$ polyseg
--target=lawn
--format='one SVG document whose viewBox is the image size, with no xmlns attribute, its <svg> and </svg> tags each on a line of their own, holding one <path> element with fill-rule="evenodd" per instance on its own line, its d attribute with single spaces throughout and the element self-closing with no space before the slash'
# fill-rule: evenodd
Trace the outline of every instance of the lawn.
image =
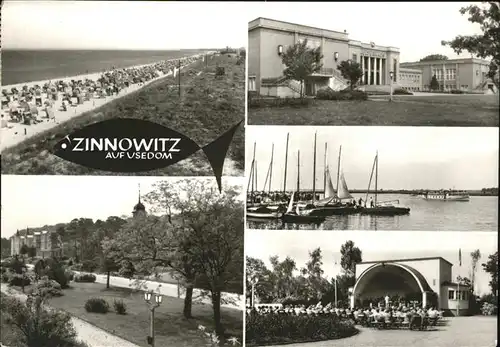
<svg viewBox="0 0 500 347">
<path fill-rule="evenodd" d="M 388 97 L 377 97 L 373 100 L 363 101 L 341 101 L 313 100 L 309 106 L 292 107 L 288 106 L 276 108 L 265 107 L 261 108 L 248 108 L 248 123 L 252 125 L 369 125 L 392 126 L 499 126 L 499 116 L 498 95 L 442 95 L 428 96 L 395 96 L 392 103 L 386 101 Z"/>
<path fill-rule="evenodd" d="M 66 161 L 51 154 L 52 147 L 66 135 L 92 123 L 118 117 L 137 118 L 159 123 L 175 130 L 193 139 L 198 145 L 203 146 L 214 140 L 233 125 L 244 119 L 245 111 L 245 63 L 236 64 L 237 58 L 223 55 L 209 59 L 207 64 L 200 60 L 184 70 L 181 75 L 181 99 L 178 95 L 177 79 L 169 76 L 159 80 L 136 92 L 118 99 L 48 130 L 2 152 L 2 174 L 41 174 L 88 175 L 109 175 L 109 172 L 92 169 Z M 166 168 L 140 173 L 142 175 L 162 176 L 166 175 L 183 176 L 212 175 L 212 170 L 203 152 L 199 151 L 190 158 Z M 240 126 L 236 133 L 228 153 L 232 166 L 222 174 L 236 176 L 242 175 L 244 164 L 244 127 Z M 215 78 L 216 66 L 225 67 L 225 77 Z"/>
<path fill-rule="evenodd" d="M 90 283 L 78 283 L 72 282 L 70 289 L 64 290 L 64 296 L 50 299 L 49 305 L 65 311 L 94 325 L 141 346 L 148 346 L 146 338 L 149 333 L 150 313 L 143 298 L 143 293 L 126 288 L 114 288 L 106 289 L 104 284 Z M 200 324 L 206 326 L 211 332 L 214 327 L 212 316 L 212 307 L 208 305 L 193 305 L 193 319 L 187 320 L 182 316 L 183 304 L 183 299 L 171 297 L 164 297 L 162 305 L 155 310 L 156 346 L 201 346 L 205 344 L 197 328 Z M 236 336 L 241 342 L 243 327 L 243 311 L 222 308 L 223 323 L 228 336 Z M 111 310 L 108 314 L 88 313 L 84 308 L 85 301 L 91 297 L 98 297 L 106 299 L 110 306 Z M 119 315 L 113 312 L 113 299 L 121 299 L 127 306 L 127 315 Z"/>
</svg>

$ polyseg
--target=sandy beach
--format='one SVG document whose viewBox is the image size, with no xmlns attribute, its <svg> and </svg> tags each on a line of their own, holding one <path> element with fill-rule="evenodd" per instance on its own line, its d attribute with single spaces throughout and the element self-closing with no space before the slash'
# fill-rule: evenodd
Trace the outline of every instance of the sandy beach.
<svg viewBox="0 0 500 347">
<path fill-rule="evenodd" d="M 54 101 L 53 109 L 55 118 L 51 119 L 43 118 L 44 112 L 42 107 L 38 107 L 39 115 L 41 113 L 43 121 L 36 124 L 27 125 L 17 122 L 7 121 L 7 127 L 1 127 L 0 138 L 0 152 L 21 142 L 35 135 L 67 121 L 84 113 L 97 108 L 113 100 L 117 99 L 134 92 L 156 81 L 172 74 L 172 72 L 164 73 L 158 70 L 159 76 L 144 83 L 139 83 L 131 84 L 123 89 L 117 94 L 105 97 L 91 99 L 75 106 L 69 106 L 66 111 L 61 111 L 62 103 L 62 93 L 58 93 L 58 100 Z M 96 81 L 103 74 L 100 72 L 61 78 L 57 78 L 50 80 L 38 81 L 2 86 L 2 89 L 10 90 L 14 88 L 21 90 L 23 86 L 32 87 L 36 85 L 42 86 L 47 83 L 58 81 L 69 82 L 72 80 L 83 80 L 88 79 Z M 190 58 L 195 59 L 190 63 L 182 64 L 181 69 L 185 68 L 201 58 L 202 54 L 197 54 L 189 57 L 181 58 L 186 60 Z M 2 120 L 9 120 L 9 108 L 2 110 Z M 152 63 L 133 66 L 125 69 L 146 67 L 147 66 L 153 66 L 158 63 Z M 47 99 L 47 95 L 42 93 L 42 104 Z M 172 59 L 166 61 L 173 61 L 178 59 Z"/>
</svg>

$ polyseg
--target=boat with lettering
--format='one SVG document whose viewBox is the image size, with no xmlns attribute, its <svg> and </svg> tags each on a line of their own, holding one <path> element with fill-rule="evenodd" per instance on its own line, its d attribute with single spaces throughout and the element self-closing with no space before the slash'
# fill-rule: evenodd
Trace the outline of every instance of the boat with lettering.
<svg viewBox="0 0 500 347">
<path fill-rule="evenodd" d="M 440 190 L 436 191 L 424 191 L 417 196 L 425 200 L 449 201 L 470 201 L 470 196 L 466 191 L 448 190 Z"/>
</svg>

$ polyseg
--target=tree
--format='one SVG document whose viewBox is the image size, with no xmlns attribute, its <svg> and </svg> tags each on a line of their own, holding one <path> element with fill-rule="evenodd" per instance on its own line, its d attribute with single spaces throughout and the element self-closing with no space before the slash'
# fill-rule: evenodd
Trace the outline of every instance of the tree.
<svg viewBox="0 0 500 347">
<path fill-rule="evenodd" d="M 465 50 L 481 58 L 492 58 L 490 66 L 490 74 L 497 71 L 500 64 L 500 45 L 497 43 L 500 42 L 500 2 L 482 2 L 482 5 L 476 4 L 461 8 L 459 12 L 463 15 L 468 14 L 468 22 L 479 24 L 482 32 L 480 35 L 462 36 L 463 35 L 456 36 L 452 41 L 442 41 L 441 44 L 445 46 L 449 46 L 458 54 Z"/>
<path fill-rule="evenodd" d="M 29 257 L 33 260 L 34 256 L 35 258 L 37 254 L 37 250 L 35 246 L 30 246 L 32 247 L 28 247 L 27 254 L 28 258 Z"/>
<path fill-rule="evenodd" d="M 319 247 L 314 250 L 309 252 L 310 260 L 306 263 L 306 267 L 301 270 L 302 274 L 307 277 L 308 287 L 309 291 L 308 298 L 320 299 L 322 293 L 328 285 L 328 283 L 323 277 L 324 271 L 322 268 L 323 263 L 322 258 L 321 250 Z"/>
<path fill-rule="evenodd" d="M 272 269 L 275 284 L 274 295 L 275 299 L 280 299 L 291 296 L 293 292 L 293 272 L 297 269 L 295 260 L 287 256 L 281 263 L 278 256 L 271 256 L 270 260 L 273 270 Z"/>
<path fill-rule="evenodd" d="M 475 281 L 475 277 L 477 270 L 478 261 L 480 260 L 481 256 L 480 250 L 478 249 L 476 249 L 476 250 L 470 253 L 470 255 L 472 260 L 470 276 L 471 282 L 471 287 L 473 293 L 474 291 Z"/>
<path fill-rule="evenodd" d="M 23 244 L 20 249 L 20 253 L 23 257 L 24 260 L 24 256 L 28 254 L 29 248 L 26 244 Z"/>
<path fill-rule="evenodd" d="M 337 68 L 341 73 L 344 78 L 349 81 L 350 87 L 352 91 L 362 76 L 363 72 L 359 63 L 351 61 L 342 61 L 337 67 Z"/>
<path fill-rule="evenodd" d="M 0 254 L 2 259 L 7 257 L 11 255 L 11 240 L 3 237 L 1 239 L 1 247 Z"/>
<path fill-rule="evenodd" d="M 304 94 L 304 82 L 307 77 L 314 73 L 319 72 L 322 66 L 321 61 L 323 57 L 321 53 L 321 48 L 319 47 L 314 49 L 307 47 L 308 40 L 306 39 L 287 48 L 287 49 L 282 55 L 282 63 L 286 66 L 283 75 L 288 78 L 299 81 L 301 86 L 300 89 L 300 97 L 303 98 Z"/>
<path fill-rule="evenodd" d="M 482 264 L 482 266 L 485 272 L 489 273 L 491 277 L 489 284 L 493 295 L 497 296 L 498 288 L 498 251 L 493 254 L 489 255 L 488 260 L 487 262 Z"/>
<path fill-rule="evenodd" d="M 237 186 L 226 186 L 222 194 L 217 194 L 217 189 L 209 178 L 201 180 L 184 180 L 176 184 L 187 197 L 178 202 L 176 209 L 180 211 L 179 215 L 181 228 L 175 228 L 176 232 L 182 232 L 173 239 L 179 243 L 175 248 L 190 261 L 199 274 L 207 281 L 211 299 L 215 326 L 215 333 L 222 339 L 224 331 L 221 316 L 222 292 L 233 282 L 243 283 L 243 261 L 244 211 L 243 202 L 237 198 L 241 188 Z M 185 241 L 188 240 L 188 248 Z"/>
<path fill-rule="evenodd" d="M 438 54 L 430 54 L 432 55 L 427 55 L 427 56 L 419 60 L 422 62 L 427 61 L 435 61 L 448 60 L 448 57 L 444 55 Z"/>
<path fill-rule="evenodd" d="M 355 271 L 356 265 L 362 261 L 362 252 L 359 248 L 355 246 L 353 241 L 350 240 L 341 246 L 341 266 L 344 273 L 351 276 L 355 276 Z"/>
<path fill-rule="evenodd" d="M 430 83 L 430 89 L 433 90 L 439 90 L 440 86 L 439 87 L 439 83 L 435 75 L 433 75 L 433 76 Z"/>
<path fill-rule="evenodd" d="M 247 297 L 250 297 L 251 295 L 252 280 L 257 278 L 258 282 L 254 289 L 255 289 L 255 295 L 260 298 L 264 302 L 270 302 L 274 301 L 273 294 L 273 290 L 274 286 L 272 273 L 266 266 L 262 260 L 246 256 L 246 284 L 247 292 L 246 290 Z"/>
</svg>

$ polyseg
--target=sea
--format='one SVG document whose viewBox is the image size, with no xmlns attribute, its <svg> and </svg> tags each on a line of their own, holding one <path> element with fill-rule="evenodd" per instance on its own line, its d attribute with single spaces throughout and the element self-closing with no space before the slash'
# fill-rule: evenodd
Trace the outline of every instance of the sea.
<svg viewBox="0 0 500 347">
<path fill-rule="evenodd" d="M 378 196 L 378 201 L 386 201 L 399 200 L 397 206 L 410 207 L 410 215 L 396 216 L 342 215 L 329 217 L 320 225 L 308 224 L 285 224 L 280 221 L 263 221 L 247 220 L 247 229 L 265 229 L 276 230 L 280 229 L 293 230 L 371 230 L 436 231 L 485 231 L 498 232 L 498 197 L 492 196 L 472 196 L 468 202 L 434 201 L 425 200 L 418 197 L 404 194 L 382 194 Z M 357 201 L 361 196 L 365 200 L 366 194 L 352 194 Z"/>
<path fill-rule="evenodd" d="M 162 60 L 173 59 L 201 53 L 207 50 L 176 50 L 154 51 L 112 50 L 2 50 L 1 55 L 1 85 L 7 85 L 74 76 L 83 74 L 107 71 L 114 67 L 121 68 L 157 62 Z"/>
</svg>

